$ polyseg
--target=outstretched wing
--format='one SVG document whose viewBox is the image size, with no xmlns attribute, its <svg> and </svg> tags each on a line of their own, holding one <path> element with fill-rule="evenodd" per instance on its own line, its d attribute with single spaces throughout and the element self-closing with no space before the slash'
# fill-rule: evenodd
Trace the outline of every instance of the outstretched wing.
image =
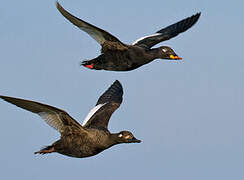
<svg viewBox="0 0 244 180">
<path fill-rule="evenodd" d="M 82 125 L 85 127 L 102 128 L 103 128 L 107 129 L 108 123 L 111 116 L 115 110 L 119 107 L 122 102 L 123 90 L 122 86 L 118 80 L 116 80 L 100 97 L 95 107 L 89 112 Z"/>
<path fill-rule="evenodd" d="M 162 29 L 158 31 L 154 34 L 147 36 L 141 38 L 132 43 L 132 45 L 136 45 L 144 47 L 150 48 L 155 45 L 163 41 L 169 40 L 170 39 L 176 36 L 180 33 L 184 32 L 190 28 L 197 22 L 199 18 L 201 13 L 197 13 L 197 14 L 191 16 L 167 27 Z"/>
<path fill-rule="evenodd" d="M 78 128 L 84 129 L 83 128 L 83 127 L 69 115 L 69 114 L 62 110 L 55 107 L 54 107 L 36 102 L 22 99 L 4 96 L 0 96 L 0 98 L 1 98 L 6 101 L 19 107 L 37 114 L 43 119 L 47 122 L 46 123 L 55 129 L 62 133 L 63 127 L 66 126 L 75 126 Z"/>
<path fill-rule="evenodd" d="M 101 45 L 102 45 L 107 41 L 116 42 L 122 44 L 124 44 L 114 36 L 107 32 L 102 29 L 99 28 L 80 19 L 74 16 L 67 11 L 57 2 L 56 3 L 57 8 L 63 16 L 80 29 L 86 32 L 87 33 L 93 38 Z"/>
</svg>

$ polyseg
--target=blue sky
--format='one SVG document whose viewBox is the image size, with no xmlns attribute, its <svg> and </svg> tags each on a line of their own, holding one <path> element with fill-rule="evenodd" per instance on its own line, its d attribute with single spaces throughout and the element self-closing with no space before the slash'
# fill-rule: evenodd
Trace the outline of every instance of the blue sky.
<svg viewBox="0 0 244 180">
<path fill-rule="evenodd" d="M 198 12 L 202 12 L 200 20 L 193 28 L 171 40 L 160 44 L 171 46 L 179 56 L 183 57 L 183 62 L 179 63 L 171 61 L 157 60 L 136 70 L 129 72 L 117 72 L 93 71 L 79 67 L 79 61 L 86 59 L 92 59 L 100 54 L 100 46 L 92 38 L 72 25 L 56 10 L 55 1 L 38 1 L 25 0 L 21 1 L 2 1 L 0 8 L 0 50 L 0 94 L 28 99 L 52 105 L 65 110 L 81 123 L 89 111 L 95 104 L 99 96 L 118 78 L 124 87 L 124 99 L 123 103 L 110 120 L 109 129 L 113 132 L 124 130 L 131 130 L 137 138 L 144 142 L 137 144 L 123 144 L 115 146 L 91 158 L 77 159 L 55 154 L 43 156 L 33 155 L 34 151 L 38 150 L 42 147 L 50 144 L 59 138 L 59 133 L 52 129 L 38 116 L 7 103 L 0 101 L 1 122 L 0 130 L 1 148 L 0 161 L 0 179 L 78 179 L 133 179 L 147 179 L 152 178 L 172 180 L 214 180 L 219 179 L 226 180 L 233 179 L 240 180 L 244 178 L 243 168 L 244 164 L 244 123 L 243 119 L 244 81 L 243 40 L 244 24 L 243 1 L 196 1 L 188 0 L 180 2 L 175 0 L 167 1 L 89 1 L 62 0 L 60 2 L 68 11 L 81 18 L 108 31 L 126 43 L 131 43 L 138 38 L 151 34 L 164 27 Z"/>
</svg>

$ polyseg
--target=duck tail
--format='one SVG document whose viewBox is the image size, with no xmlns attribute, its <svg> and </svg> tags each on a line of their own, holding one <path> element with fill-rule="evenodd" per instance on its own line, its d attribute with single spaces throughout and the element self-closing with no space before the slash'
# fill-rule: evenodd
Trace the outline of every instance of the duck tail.
<svg viewBox="0 0 244 180">
<path fill-rule="evenodd" d="M 82 61 L 80 61 L 80 66 L 83 66 L 89 64 L 89 61 L 91 60 L 86 59 Z"/>
</svg>

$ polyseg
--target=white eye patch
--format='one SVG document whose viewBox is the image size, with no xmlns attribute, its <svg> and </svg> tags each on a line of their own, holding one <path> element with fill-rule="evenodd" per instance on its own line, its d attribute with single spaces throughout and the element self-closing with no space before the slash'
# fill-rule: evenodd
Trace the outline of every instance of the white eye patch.
<svg viewBox="0 0 244 180">
<path fill-rule="evenodd" d="M 125 139 L 130 139 L 130 135 L 126 135 L 128 136 L 125 136 Z"/>
<path fill-rule="evenodd" d="M 122 137 L 124 135 L 120 134 L 119 133 L 118 137 Z"/>
<path fill-rule="evenodd" d="M 163 48 L 162 50 L 163 52 L 167 52 L 167 49 Z"/>
</svg>

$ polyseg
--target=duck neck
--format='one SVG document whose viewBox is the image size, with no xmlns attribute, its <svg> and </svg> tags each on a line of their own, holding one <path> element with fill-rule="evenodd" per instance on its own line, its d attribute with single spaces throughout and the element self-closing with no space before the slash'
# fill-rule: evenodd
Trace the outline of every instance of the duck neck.
<svg viewBox="0 0 244 180">
<path fill-rule="evenodd" d="M 155 59 L 159 58 L 159 48 L 153 48 L 149 50 L 148 51 L 147 53 L 149 62 L 153 61 Z"/>
<path fill-rule="evenodd" d="M 110 134 L 109 141 L 109 146 L 112 146 L 120 143 L 122 142 L 120 142 L 118 137 L 119 133 L 113 133 L 115 134 Z"/>
</svg>

